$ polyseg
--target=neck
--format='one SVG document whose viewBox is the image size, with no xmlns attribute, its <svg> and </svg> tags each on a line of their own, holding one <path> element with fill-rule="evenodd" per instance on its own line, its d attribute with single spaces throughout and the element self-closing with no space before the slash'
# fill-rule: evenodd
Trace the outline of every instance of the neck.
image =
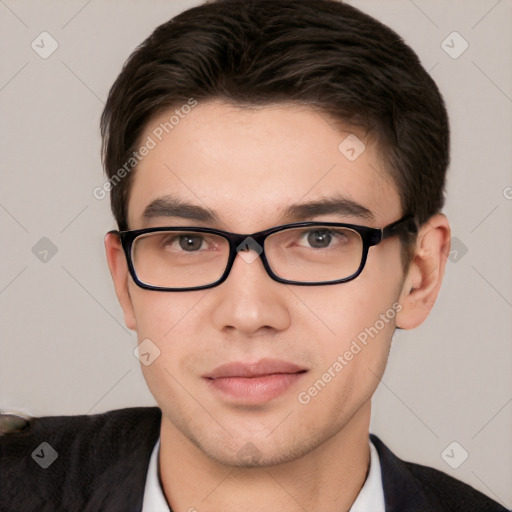
<svg viewBox="0 0 512 512">
<path fill-rule="evenodd" d="M 307 510 L 318 512 L 348 512 L 360 491 L 366 478 L 370 460 L 369 437 L 370 401 L 367 401 L 352 417 L 342 429 L 302 456 L 283 464 L 253 467 L 228 466 L 206 455 L 200 448 L 197 442 L 192 443 L 164 416 L 162 417 L 159 465 L 161 480 L 166 499 L 174 511 L 223 512 L 254 512 L 264 510 L 279 510 L 283 512 L 295 512 Z"/>
</svg>

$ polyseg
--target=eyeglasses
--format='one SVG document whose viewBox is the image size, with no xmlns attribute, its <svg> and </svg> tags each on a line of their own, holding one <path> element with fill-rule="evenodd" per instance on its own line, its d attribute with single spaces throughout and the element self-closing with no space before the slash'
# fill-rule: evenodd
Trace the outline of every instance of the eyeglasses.
<svg viewBox="0 0 512 512">
<path fill-rule="evenodd" d="M 301 222 L 279 226 L 251 234 L 238 234 L 205 227 L 159 227 L 134 230 L 109 232 L 120 237 L 130 273 L 135 283 L 143 289 L 165 291 L 190 291 L 214 287 L 226 280 L 238 254 L 249 263 L 260 257 L 264 267 L 270 277 L 281 283 L 297 285 L 325 285 L 347 282 L 356 278 L 362 271 L 366 262 L 369 248 L 391 237 L 417 233 L 418 229 L 411 214 L 381 229 L 344 223 L 322 222 Z"/>
</svg>

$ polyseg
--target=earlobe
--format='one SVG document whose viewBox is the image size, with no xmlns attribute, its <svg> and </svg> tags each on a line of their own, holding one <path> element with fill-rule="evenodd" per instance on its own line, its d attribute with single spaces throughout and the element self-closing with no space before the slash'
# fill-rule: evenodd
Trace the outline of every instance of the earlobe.
<svg viewBox="0 0 512 512">
<path fill-rule="evenodd" d="M 105 237 L 104 241 L 108 266 L 114 283 L 115 291 L 124 314 L 125 323 L 129 329 L 136 330 L 136 325 L 135 316 L 128 288 L 129 274 L 126 260 L 121 243 L 117 235 L 113 233 L 108 233 Z"/>
<path fill-rule="evenodd" d="M 436 214 L 423 224 L 420 228 L 413 257 L 403 284 L 399 300 L 402 308 L 396 317 L 396 326 L 405 329 L 411 329 L 417 327 L 426 319 L 432 308 L 438 295 L 441 286 L 450 246 L 450 228 L 447 218 L 442 214 Z"/>
</svg>

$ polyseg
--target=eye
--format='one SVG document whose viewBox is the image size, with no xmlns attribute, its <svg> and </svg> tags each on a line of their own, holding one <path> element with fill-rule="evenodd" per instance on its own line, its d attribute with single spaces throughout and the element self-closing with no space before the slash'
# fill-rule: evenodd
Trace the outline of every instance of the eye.
<svg viewBox="0 0 512 512">
<path fill-rule="evenodd" d="M 340 248 L 349 242 L 349 238 L 344 230 L 335 230 L 328 228 L 324 228 L 320 227 L 320 228 L 309 229 L 302 232 L 299 240 L 299 245 L 306 247 L 318 249 L 334 248 L 334 246 Z"/>
<path fill-rule="evenodd" d="M 160 240 L 158 244 L 161 248 L 167 251 L 180 252 L 198 252 L 203 246 L 203 242 L 205 242 L 204 236 L 193 233 L 167 233 L 163 236 L 160 236 Z M 158 235 L 155 235 L 155 241 L 158 241 Z"/>
<path fill-rule="evenodd" d="M 307 233 L 307 241 L 310 246 L 314 248 L 324 248 L 329 246 L 332 240 L 333 236 L 332 232 L 326 229 L 315 229 L 317 230 L 312 230 Z"/>
<path fill-rule="evenodd" d="M 185 234 L 177 236 L 178 242 L 181 249 L 188 252 L 192 252 L 196 251 L 200 249 L 204 240 L 203 236 L 192 234 Z"/>
</svg>

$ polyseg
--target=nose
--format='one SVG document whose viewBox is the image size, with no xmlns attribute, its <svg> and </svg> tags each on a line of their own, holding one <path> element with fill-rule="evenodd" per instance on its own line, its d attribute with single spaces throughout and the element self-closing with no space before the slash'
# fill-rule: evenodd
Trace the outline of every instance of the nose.
<svg viewBox="0 0 512 512">
<path fill-rule="evenodd" d="M 290 294 L 285 285 L 275 281 L 267 274 L 257 250 L 251 249 L 249 246 L 248 250 L 240 250 L 237 254 L 230 273 L 227 279 L 215 289 L 216 296 L 216 305 L 213 317 L 216 328 L 220 330 L 238 331 L 246 336 L 261 333 L 268 335 L 269 331 L 279 331 L 287 329 L 290 324 L 290 313 L 287 302 Z"/>
</svg>

